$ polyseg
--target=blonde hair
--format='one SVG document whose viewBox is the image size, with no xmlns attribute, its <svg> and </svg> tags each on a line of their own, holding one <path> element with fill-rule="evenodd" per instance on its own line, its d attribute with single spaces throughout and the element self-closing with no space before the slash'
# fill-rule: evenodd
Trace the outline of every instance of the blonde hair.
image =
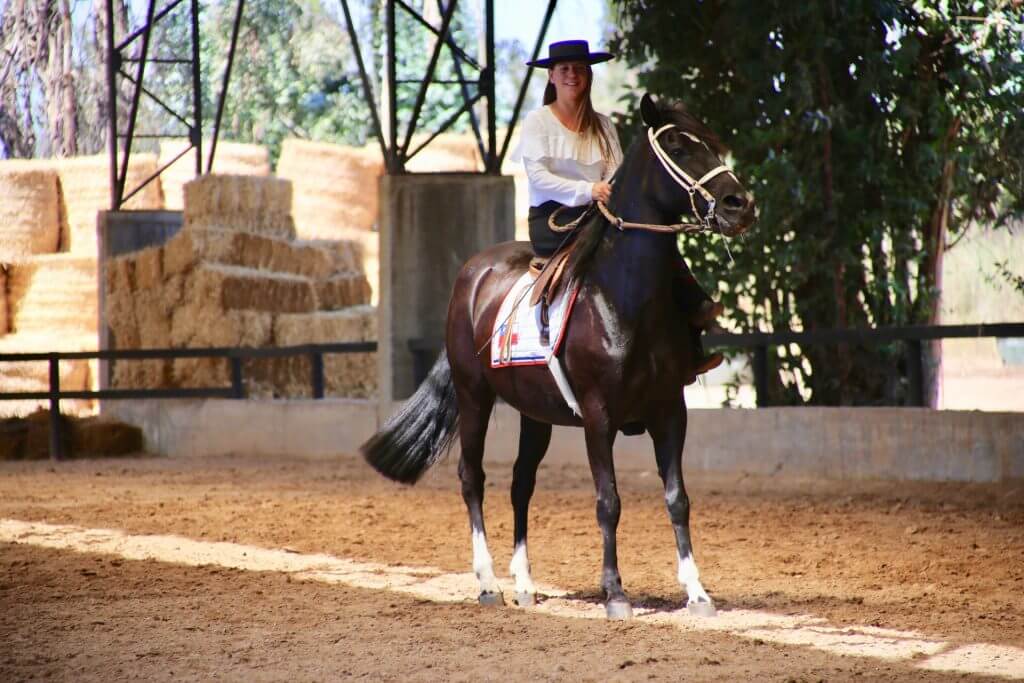
<svg viewBox="0 0 1024 683">
<path fill-rule="evenodd" d="M 577 115 L 579 141 L 581 145 L 596 139 L 600 149 L 602 157 L 606 162 L 612 160 L 612 145 L 606 129 L 602 124 L 601 119 L 594 109 L 591 98 L 591 91 L 593 80 L 593 74 L 591 66 L 587 63 L 587 83 Z M 557 93 L 554 84 L 548 79 L 543 98 L 543 104 L 548 105 L 556 101 Z M 552 65 L 550 72 L 556 65 Z"/>
</svg>

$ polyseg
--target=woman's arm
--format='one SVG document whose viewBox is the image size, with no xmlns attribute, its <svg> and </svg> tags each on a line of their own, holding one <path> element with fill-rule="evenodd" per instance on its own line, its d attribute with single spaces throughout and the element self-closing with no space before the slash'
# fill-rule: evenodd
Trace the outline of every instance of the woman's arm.
<svg viewBox="0 0 1024 683">
<path fill-rule="evenodd" d="M 553 173 L 548 166 L 549 159 L 545 158 L 537 159 L 523 158 L 524 163 L 530 186 L 544 195 L 547 199 L 551 199 L 567 206 L 579 206 L 589 203 L 592 197 L 594 183 L 583 180 L 572 180 L 561 177 Z"/>
</svg>

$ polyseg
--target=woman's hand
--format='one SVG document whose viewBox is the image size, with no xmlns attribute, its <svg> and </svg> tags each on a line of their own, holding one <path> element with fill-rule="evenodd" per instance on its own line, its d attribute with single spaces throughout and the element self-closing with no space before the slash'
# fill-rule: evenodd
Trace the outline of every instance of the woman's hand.
<svg viewBox="0 0 1024 683">
<path fill-rule="evenodd" d="M 597 201 L 607 203 L 610 197 L 611 191 L 611 186 L 609 183 L 601 181 L 593 184 L 592 191 L 592 198 Z"/>
</svg>

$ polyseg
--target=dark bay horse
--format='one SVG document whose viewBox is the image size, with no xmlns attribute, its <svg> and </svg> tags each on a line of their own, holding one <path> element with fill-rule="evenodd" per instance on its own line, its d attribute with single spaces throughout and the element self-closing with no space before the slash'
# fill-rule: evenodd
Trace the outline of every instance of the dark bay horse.
<svg viewBox="0 0 1024 683">
<path fill-rule="evenodd" d="M 673 283 L 681 263 L 676 241 L 679 216 L 693 213 L 698 226 L 730 236 L 745 232 L 754 222 L 754 201 L 720 159 L 721 148 L 713 134 L 678 105 L 659 103 L 644 95 L 640 112 L 649 132 L 630 147 L 617 174 L 606 215 L 597 211 L 580 225 L 579 242 L 567 270 L 582 283 L 560 353 L 563 367 L 580 406 L 580 417 L 567 406 L 546 365 L 491 369 L 488 344 L 503 296 L 527 268 L 532 255 L 529 243 L 507 242 L 482 251 L 467 262 L 456 280 L 447 317 L 446 347 L 427 378 L 405 405 L 361 449 L 372 467 L 391 479 L 412 484 L 448 450 L 457 428 L 461 446 L 459 474 L 471 525 L 474 570 L 481 586 L 480 603 L 504 604 L 487 545 L 482 505 L 485 477 L 482 464 L 485 436 L 493 405 L 498 395 L 521 413 L 521 433 L 511 492 L 514 514 L 514 552 L 510 567 L 519 604 L 534 604 L 536 592 L 527 555 L 527 518 L 538 467 L 548 447 L 553 425 L 582 426 L 597 499 L 596 512 L 604 543 L 602 583 L 609 618 L 629 618 L 632 613 L 617 567 L 616 533 L 620 512 L 612 452 L 617 431 L 627 423 L 641 422 L 651 436 L 678 550 L 678 579 L 687 592 L 689 608 L 695 613 L 714 614 L 713 604 L 701 584 L 693 557 L 689 527 L 689 501 L 684 487 L 681 464 L 686 428 L 686 408 L 682 393 L 683 382 L 694 373 L 689 327 L 673 299 Z"/>
</svg>

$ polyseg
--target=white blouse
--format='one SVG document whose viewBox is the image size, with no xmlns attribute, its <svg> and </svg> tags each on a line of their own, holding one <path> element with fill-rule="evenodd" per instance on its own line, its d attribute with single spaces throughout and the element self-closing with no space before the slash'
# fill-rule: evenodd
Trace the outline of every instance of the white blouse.
<svg viewBox="0 0 1024 683">
<path fill-rule="evenodd" d="M 602 156 L 598 141 L 592 137 L 585 145 L 580 139 L 580 135 L 566 128 L 547 105 L 528 114 L 523 122 L 519 145 L 513 152 L 512 161 L 522 160 L 528 177 L 529 199 L 530 206 L 538 206 L 551 199 L 567 206 L 580 206 L 591 202 L 593 183 L 609 180 L 622 161 L 622 151 L 615 128 L 607 116 L 598 113 L 600 124 L 604 129 L 611 144 L 611 159 L 605 160 Z"/>
</svg>

